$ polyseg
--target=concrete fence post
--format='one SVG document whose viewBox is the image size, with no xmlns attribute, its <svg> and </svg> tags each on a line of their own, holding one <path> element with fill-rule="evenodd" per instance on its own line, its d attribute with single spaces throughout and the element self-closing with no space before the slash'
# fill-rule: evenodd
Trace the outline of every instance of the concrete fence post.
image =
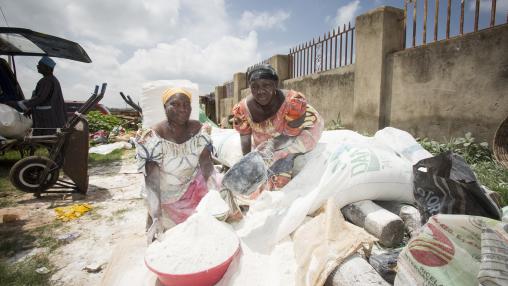
<svg viewBox="0 0 508 286">
<path fill-rule="evenodd" d="M 240 72 L 239 73 L 235 73 L 233 77 L 233 105 L 236 105 L 241 99 L 241 90 L 245 89 L 247 86 L 246 73 Z"/>
<path fill-rule="evenodd" d="M 276 71 L 279 77 L 279 87 L 282 87 L 282 82 L 287 79 L 289 79 L 289 65 L 288 67 L 289 59 L 288 61 L 289 57 L 288 55 L 274 55 L 276 56 L 272 56 L 269 60 L 269 63 Z"/>
<path fill-rule="evenodd" d="M 403 10 L 392 7 L 380 7 L 357 17 L 355 22 L 356 36 L 355 76 L 354 87 L 354 129 L 358 131 L 373 133 L 384 127 L 386 114 L 389 110 L 387 99 L 390 95 L 386 91 L 385 83 L 387 60 L 387 55 L 403 49 L 403 24 L 404 14 Z"/>
<path fill-rule="evenodd" d="M 226 96 L 226 90 L 224 86 L 222 84 L 221 86 L 217 86 L 216 85 L 214 94 L 215 96 L 215 110 L 217 123 L 220 123 L 222 118 L 221 117 L 222 112 L 221 112 L 224 107 L 221 103 L 222 103 L 222 98 L 223 100 Z"/>
</svg>

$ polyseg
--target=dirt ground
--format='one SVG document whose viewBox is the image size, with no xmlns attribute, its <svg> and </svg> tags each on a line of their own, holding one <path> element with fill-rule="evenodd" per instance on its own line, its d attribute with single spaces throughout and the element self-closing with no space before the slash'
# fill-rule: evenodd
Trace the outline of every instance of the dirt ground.
<svg viewBox="0 0 508 286">
<path fill-rule="evenodd" d="M 146 214 L 146 210 L 140 194 L 140 187 L 142 180 L 142 174 L 136 172 L 134 159 L 123 160 L 100 165 L 89 170 L 90 178 L 90 187 L 86 196 L 58 195 L 48 194 L 39 199 L 35 199 L 31 194 L 27 194 L 17 199 L 17 206 L 0 209 L 0 218 L 4 213 L 19 214 L 19 223 L 13 223 L 11 227 L 19 226 L 20 231 L 50 223 L 56 220 L 54 207 L 85 203 L 89 204 L 94 208 L 80 218 L 63 223 L 63 226 L 58 228 L 61 232 L 61 239 L 67 237 L 63 245 L 50 252 L 50 260 L 57 268 L 51 278 L 51 285 L 100 285 L 101 281 L 115 245 L 121 240 L 131 236 L 143 237 Z M 48 250 L 37 249 L 26 249 L 12 256 L 10 261 L 17 261 L 25 257 Z"/>
</svg>

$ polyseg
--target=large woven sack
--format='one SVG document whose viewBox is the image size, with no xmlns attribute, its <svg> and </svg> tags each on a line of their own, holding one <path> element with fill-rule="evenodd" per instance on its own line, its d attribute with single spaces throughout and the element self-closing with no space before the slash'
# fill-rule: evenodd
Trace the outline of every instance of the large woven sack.
<svg viewBox="0 0 508 286">
<path fill-rule="evenodd" d="M 23 138 L 27 132 L 32 126 L 32 120 L 17 111 L 13 108 L 9 106 L 4 104 L 0 104 L 0 135 L 7 138 L 18 139 Z"/>
</svg>

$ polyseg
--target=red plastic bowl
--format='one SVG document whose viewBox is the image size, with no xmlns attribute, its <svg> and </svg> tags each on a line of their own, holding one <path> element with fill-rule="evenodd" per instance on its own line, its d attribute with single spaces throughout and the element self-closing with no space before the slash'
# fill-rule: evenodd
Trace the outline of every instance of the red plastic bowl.
<svg viewBox="0 0 508 286">
<path fill-rule="evenodd" d="M 240 245 L 239 243 L 236 252 L 224 262 L 218 265 L 207 270 L 189 274 L 173 274 L 163 273 L 158 271 L 154 269 L 150 266 L 145 257 L 145 265 L 153 272 L 158 276 L 158 280 L 165 286 L 212 286 L 216 284 L 223 276 L 234 258 L 238 253 L 240 249 Z"/>
</svg>

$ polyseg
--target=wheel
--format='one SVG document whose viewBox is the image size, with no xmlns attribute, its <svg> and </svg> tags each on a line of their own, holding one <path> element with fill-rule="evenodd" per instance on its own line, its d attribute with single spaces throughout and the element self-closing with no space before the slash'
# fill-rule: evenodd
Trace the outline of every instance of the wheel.
<svg viewBox="0 0 508 286">
<path fill-rule="evenodd" d="M 59 166 L 49 158 L 37 156 L 31 156 L 22 159 L 12 166 L 9 175 L 11 183 L 18 189 L 25 192 L 34 193 L 39 193 L 46 190 L 55 184 L 59 176 Z M 50 170 L 45 181 L 41 184 L 39 184 L 39 178 L 42 172 L 49 163 Z"/>
</svg>

